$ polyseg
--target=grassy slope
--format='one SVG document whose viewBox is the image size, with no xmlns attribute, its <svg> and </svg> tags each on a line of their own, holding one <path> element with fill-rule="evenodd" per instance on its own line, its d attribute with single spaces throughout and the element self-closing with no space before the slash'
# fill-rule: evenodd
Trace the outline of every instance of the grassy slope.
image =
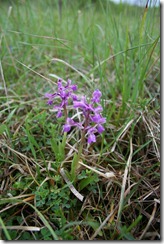
<svg viewBox="0 0 164 244">
<path fill-rule="evenodd" d="M 59 15 L 57 1 L 18 1 L 2 1 L 0 12 L 0 71 L 1 75 L 0 86 L 0 169 L 1 197 L 0 202 L 1 226 L 13 226 L 0 230 L 1 239 L 24 240 L 50 240 L 54 239 L 99 240 L 106 240 L 159 239 L 160 214 L 159 207 L 160 188 L 159 148 L 159 94 L 160 90 L 159 67 L 159 9 L 147 9 L 112 4 L 108 1 L 99 1 L 95 4 L 91 1 L 63 1 L 62 16 Z M 91 170 L 80 168 L 74 185 L 85 196 L 85 200 L 82 204 L 69 190 L 59 172 L 62 160 L 69 174 L 73 153 L 67 154 L 71 150 L 70 145 L 78 146 L 73 139 L 67 139 L 66 152 L 61 147 L 61 121 L 56 119 L 54 114 L 50 112 L 43 98 L 45 92 L 55 90 L 57 79 L 48 74 L 53 74 L 66 80 L 70 77 L 79 87 L 80 93 L 90 95 L 95 88 L 99 88 L 103 94 L 104 115 L 107 119 L 106 131 L 82 158 L 83 162 L 92 167 L 106 171 L 112 170 L 117 176 L 113 179 L 106 179 L 98 175 Z M 30 225 L 39 227 L 40 231 L 29 232 Z M 24 226 L 20 231 L 17 226 Z"/>
</svg>

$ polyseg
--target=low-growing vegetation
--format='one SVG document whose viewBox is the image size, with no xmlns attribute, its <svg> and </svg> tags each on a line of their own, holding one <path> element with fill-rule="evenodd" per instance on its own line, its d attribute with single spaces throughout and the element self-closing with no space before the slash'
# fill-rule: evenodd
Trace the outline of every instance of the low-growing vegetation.
<svg viewBox="0 0 164 244">
<path fill-rule="evenodd" d="M 1 6 L 0 11 L 0 239 L 7 240 L 160 240 L 160 7 L 155 5 L 155 1 L 147 1 L 147 5 L 140 7 L 121 3 L 115 4 L 108 0 L 71 0 L 42 0 L 38 1 L 22 0 L 8 1 L 0 1 Z"/>
</svg>

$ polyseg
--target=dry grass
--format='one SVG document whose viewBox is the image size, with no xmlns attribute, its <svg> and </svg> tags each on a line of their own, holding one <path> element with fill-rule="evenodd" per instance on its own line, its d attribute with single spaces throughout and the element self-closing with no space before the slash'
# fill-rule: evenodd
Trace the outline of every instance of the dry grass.
<svg viewBox="0 0 164 244">
<path fill-rule="evenodd" d="M 96 184 L 96 188 L 89 191 L 85 187 L 81 193 L 84 197 L 83 203 L 76 206 L 76 209 L 70 209 L 71 221 L 79 223 L 73 229 L 72 235 L 79 240 L 95 240 L 108 239 L 110 235 L 110 240 L 121 239 L 126 239 L 129 233 L 137 240 L 156 240 L 160 239 L 160 187 L 159 146 L 160 139 L 159 136 L 159 115 L 157 111 L 151 117 L 146 108 L 145 110 L 129 123 L 125 125 L 115 142 L 111 143 L 110 147 L 107 146 L 106 151 L 100 154 L 93 148 L 86 152 L 82 156 L 85 164 L 81 163 L 81 167 L 78 170 L 78 175 L 86 168 L 97 173 L 99 181 Z M 2 168 L 1 181 L 1 196 L 5 198 L 8 197 L 13 200 L 22 199 L 22 203 L 14 203 L 10 202 L 1 209 L 1 214 L 12 209 L 15 211 L 7 218 L 9 219 L 15 216 L 23 215 L 23 223 L 18 227 L 9 225 L 8 229 L 27 230 L 31 228 L 42 228 L 43 225 L 35 214 L 29 208 L 25 203 L 28 202 L 35 205 L 35 194 L 30 190 L 33 185 L 41 187 L 45 182 L 49 182 L 52 187 L 55 183 L 53 177 L 47 175 L 59 174 L 53 167 L 53 161 L 46 161 L 47 167 L 40 161 L 36 160 L 29 155 L 21 152 L 21 144 L 9 140 L 4 132 L 1 136 L 1 149 L 8 161 Z M 13 197 L 8 192 L 13 190 L 13 184 L 22 180 L 25 178 L 31 178 L 30 182 L 20 193 Z M 68 139 L 67 148 L 68 155 L 66 161 L 63 165 L 67 168 L 74 152 L 75 148 L 71 147 Z M 100 222 L 98 228 L 88 224 L 92 220 Z M 39 177 L 38 172 L 45 178 L 42 183 L 38 182 Z M 106 172 L 112 172 L 113 177 L 106 177 Z M 15 143 L 15 149 L 12 148 L 10 144 Z M 139 219 L 139 223 L 135 224 L 136 219 Z M 130 133 L 133 124 L 133 134 Z M 48 218 L 46 211 L 44 217 Z M 78 181 L 76 185 L 78 190 Z M 71 195 L 75 199 L 75 195 Z M 31 217 L 29 219 L 29 212 Z M 52 226 L 54 224 L 49 222 Z"/>
<path fill-rule="evenodd" d="M 20 5 L 14 2 L 11 8 L 5 0 L 0 11 L 2 35 L 0 35 L 0 77 L 0 214 L 0 238 L 4 240 L 139 240 L 160 240 L 160 98 L 159 29 L 159 8 L 137 8 L 109 3 L 103 6 L 102 1 L 96 3 L 77 1 L 69 8 L 64 4 L 62 19 L 58 12 L 56 2 L 48 0 L 42 1 L 40 6 L 37 2 L 19 1 Z M 106 118 L 105 131 L 91 146 L 85 145 L 80 158 L 76 166 L 75 153 L 79 152 L 80 135 L 76 128 L 71 130 L 66 137 L 61 134 L 63 119 L 57 119 L 55 115 L 47 106 L 43 97 L 45 92 L 56 90 L 56 81 L 59 77 L 72 79 L 78 85 L 80 94 L 90 96 L 94 89 L 99 88 L 103 94 L 103 114 Z"/>
</svg>

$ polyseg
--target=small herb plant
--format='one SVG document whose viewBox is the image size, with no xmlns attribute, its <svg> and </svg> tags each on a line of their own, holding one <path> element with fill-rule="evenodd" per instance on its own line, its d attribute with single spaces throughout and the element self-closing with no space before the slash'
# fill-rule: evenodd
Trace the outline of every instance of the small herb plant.
<svg viewBox="0 0 164 244">
<path fill-rule="evenodd" d="M 65 118 L 65 123 L 63 127 L 63 132 L 69 132 L 72 127 L 77 127 L 81 132 L 81 146 L 84 146 L 86 136 L 88 144 L 96 142 L 96 133 L 100 134 L 104 131 L 104 127 L 102 125 L 107 121 L 100 113 L 104 110 L 100 104 L 100 99 L 102 95 L 98 89 L 94 91 L 90 100 L 83 96 L 79 97 L 73 92 L 77 91 L 77 85 L 72 85 L 70 80 L 68 80 L 66 86 L 62 86 L 62 80 L 58 80 L 58 87 L 57 92 L 53 93 L 46 93 L 45 96 L 48 100 L 48 104 L 53 107 L 54 111 L 57 112 L 57 118 L 60 118 L 63 114 Z M 69 111 L 68 105 L 71 105 L 71 111 Z M 60 99 L 60 104 L 57 103 L 58 98 Z"/>
<path fill-rule="evenodd" d="M 71 174 L 71 180 L 74 181 L 76 177 L 75 176 L 75 172 L 81 157 L 84 147 L 96 142 L 96 137 L 100 134 L 105 130 L 103 125 L 106 121 L 106 118 L 102 116 L 103 109 L 100 104 L 100 100 L 102 95 L 101 91 L 97 89 L 93 93 L 91 98 L 87 98 L 86 96 L 78 96 L 76 93 L 78 88 L 76 84 L 72 84 L 71 80 L 68 80 L 66 86 L 63 85 L 63 81 L 59 79 L 57 84 L 58 86 L 56 93 L 46 93 L 44 97 L 48 99 L 47 104 L 53 107 L 52 111 L 56 112 L 56 118 L 64 117 L 64 122 L 62 131 L 63 133 L 63 141 L 62 145 L 66 146 L 65 145 L 67 133 L 69 133 L 73 127 L 77 128 L 80 132 L 80 137 L 79 144 L 77 149 L 79 153 L 75 153 L 72 161 Z"/>
</svg>

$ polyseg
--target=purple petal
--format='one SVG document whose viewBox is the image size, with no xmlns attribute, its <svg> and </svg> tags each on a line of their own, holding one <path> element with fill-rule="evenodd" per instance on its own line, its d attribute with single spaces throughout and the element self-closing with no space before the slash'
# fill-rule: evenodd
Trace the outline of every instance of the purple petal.
<svg viewBox="0 0 164 244">
<path fill-rule="evenodd" d="M 71 126 L 75 126 L 79 128 L 80 130 L 84 129 L 84 128 L 81 122 L 76 122 L 72 119 L 71 118 L 67 118 L 67 124 L 69 124 Z"/>
<path fill-rule="evenodd" d="M 77 90 L 77 85 L 73 84 L 71 87 L 72 90 L 75 91 Z"/>
<path fill-rule="evenodd" d="M 80 100 L 82 101 L 75 101 L 73 102 L 74 108 L 79 108 L 83 109 L 84 113 L 84 115 L 85 115 L 87 111 L 93 111 L 94 113 L 94 107 L 93 109 L 92 105 L 87 103 L 85 98 L 84 97 Z"/>
<path fill-rule="evenodd" d="M 69 132 L 71 130 L 71 126 L 69 124 L 65 124 L 63 127 L 63 131 L 65 132 Z"/>
<path fill-rule="evenodd" d="M 67 81 L 67 86 L 66 84 L 65 88 L 70 87 L 70 86 L 72 82 L 69 78 Z"/>
<path fill-rule="evenodd" d="M 53 104 L 53 100 L 49 99 L 47 102 L 48 105 L 52 105 Z"/>
<path fill-rule="evenodd" d="M 72 126 L 76 124 L 75 123 L 73 119 L 69 118 L 68 117 L 66 122 L 68 122 L 66 123 Z"/>
<path fill-rule="evenodd" d="M 47 93 L 43 96 L 46 98 L 48 98 L 47 104 L 50 105 L 54 104 L 53 103 L 53 100 L 55 96 L 55 94 Z"/>
<path fill-rule="evenodd" d="M 96 136 L 94 134 L 90 134 L 88 137 L 88 143 L 91 144 L 92 142 L 96 142 Z"/>
<path fill-rule="evenodd" d="M 99 103 L 100 102 L 100 98 L 102 94 L 98 89 L 94 91 L 92 97 L 92 102 Z"/>
<path fill-rule="evenodd" d="M 71 84 L 72 82 L 69 78 L 67 81 L 67 86 L 66 84 L 65 88 L 70 88 L 72 91 L 76 91 L 77 89 L 77 85 L 73 84 L 72 86 Z"/>
<path fill-rule="evenodd" d="M 43 96 L 46 98 L 51 98 L 52 96 L 52 94 L 48 93 L 47 93 Z"/>
<path fill-rule="evenodd" d="M 102 106 L 99 106 L 97 107 L 93 110 L 97 113 L 99 113 L 103 111 L 103 110 Z"/>
<path fill-rule="evenodd" d="M 90 127 L 89 125 L 89 128 L 86 128 L 87 132 L 87 134 L 93 134 L 97 132 L 97 129 L 94 127 Z"/>
<path fill-rule="evenodd" d="M 95 114 L 95 115 L 91 117 L 91 119 L 94 123 L 101 124 L 105 123 L 106 121 L 106 119 L 99 114 Z"/>
<path fill-rule="evenodd" d="M 71 95 L 71 96 L 73 100 L 73 101 L 77 101 L 78 97 L 74 94 Z"/>
<path fill-rule="evenodd" d="M 47 93 L 43 96 L 46 98 L 48 98 L 47 104 L 50 105 L 54 104 L 53 103 L 53 101 L 57 94 L 56 93 L 52 94 L 51 93 Z"/>
<path fill-rule="evenodd" d="M 60 78 L 57 83 L 58 85 L 59 90 L 61 88 L 63 88 L 62 84 L 62 80 Z"/>
<path fill-rule="evenodd" d="M 95 123 L 98 123 L 100 118 L 100 116 L 101 115 L 97 114 L 93 116 L 91 116 L 91 120 Z"/>
<path fill-rule="evenodd" d="M 101 118 L 99 121 L 100 124 L 102 124 L 106 123 L 106 118 L 102 117 Z"/>
<path fill-rule="evenodd" d="M 97 130 L 100 135 L 104 130 L 105 130 L 103 126 L 99 124 L 97 127 Z"/>
<path fill-rule="evenodd" d="M 58 110 L 56 117 L 59 118 L 62 116 L 62 111 L 60 110 Z"/>
<path fill-rule="evenodd" d="M 86 108 L 86 104 L 84 102 L 80 101 L 75 101 L 73 102 L 74 108 L 80 108 L 85 109 Z"/>
<path fill-rule="evenodd" d="M 67 98 L 69 95 L 66 91 L 62 90 L 61 89 L 59 96 L 63 99 Z"/>
</svg>

